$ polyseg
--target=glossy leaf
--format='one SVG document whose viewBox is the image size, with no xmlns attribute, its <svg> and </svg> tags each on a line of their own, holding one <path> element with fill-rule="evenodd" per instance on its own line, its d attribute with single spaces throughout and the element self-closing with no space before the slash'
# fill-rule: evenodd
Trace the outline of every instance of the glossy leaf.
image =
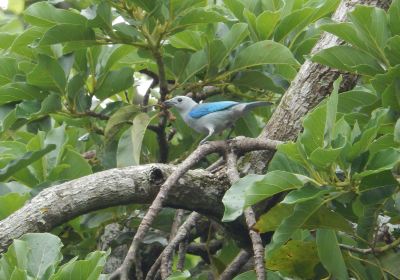
<svg viewBox="0 0 400 280">
<path fill-rule="evenodd" d="M 53 27 L 52 27 L 45 33 L 40 41 L 39 45 L 52 45 L 52 44 L 77 42 L 81 41 L 87 46 L 91 44 L 90 40 L 94 42 L 91 43 L 94 45 L 96 44 L 95 39 L 95 34 L 93 30 L 89 28 L 83 28 L 82 26 L 73 24 L 59 24 Z"/>
<path fill-rule="evenodd" d="M 336 279 L 349 279 L 346 266 L 342 255 L 336 235 L 335 231 L 331 230 L 323 229 L 318 229 L 316 235 L 316 240 L 319 258 L 320 258 L 322 263 L 329 273 Z"/>
<path fill-rule="evenodd" d="M 260 181 L 265 177 L 261 175 L 248 175 L 240 179 L 233 184 L 225 194 L 222 200 L 225 207 L 224 215 L 221 221 L 228 222 L 234 220 L 242 214 L 245 203 L 245 192 L 247 188 L 256 182 Z"/>
<path fill-rule="evenodd" d="M 379 63 L 376 59 L 366 52 L 354 48 L 349 46 L 335 46 L 321 51 L 312 57 L 312 61 L 322 64 L 327 65 L 333 68 L 370 76 L 373 76 L 380 73 L 383 73 L 383 70 Z"/>
<path fill-rule="evenodd" d="M 25 167 L 40 159 L 42 157 L 56 148 L 56 146 L 52 144 L 51 144 L 49 145 L 48 145 L 43 149 L 35 151 L 28 152 L 24 154 L 24 155 L 9 162 L 6 167 L 2 168 L 0 171 L 0 181 L 4 181 L 11 177 L 13 174 Z"/>
<path fill-rule="evenodd" d="M 298 240 L 292 240 L 278 249 L 271 253 L 266 262 L 266 267 L 272 270 L 277 270 L 284 273 L 289 276 L 294 277 L 298 277 L 301 279 L 309 279 L 313 278 L 314 274 L 314 268 L 319 262 L 317 254 L 317 250 L 316 246 L 314 242 L 306 242 Z"/>
<path fill-rule="evenodd" d="M 36 26 L 48 27 L 53 26 L 57 24 L 68 24 L 81 25 L 85 26 L 87 23 L 87 19 L 79 14 L 63 9 L 57 9 L 52 5 L 46 2 L 38 2 L 29 6 L 24 12 L 24 19 L 29 23 Z"/>
<path fill-rule="evenodd" d="M 29 198 L 29 194 L 9 193 L 4 195 L 0 196 L 0 220 L 2 220 L 17 210 L 22 207 Z"/>
<path fill-rule="evenodd" d="M 240 51 L 237 56 L 234 63 L 230 69 L 231 72 L 240 70 L 251 67 L 267 64 L 287 64 L 295 66 L 299 64 L 298 63 L 293 56 L 289 49 L 282 45 L 273 41 L 266 40 L 255 43 Z"/>
<path fill-rule="evenodd" d="M 398 189 L 399 185 L 397 181 L 393 176 L 390 170 L 386 170 L 379 173 L 372 174 L 363 178 L 360 183 L 360 200 L 363 204 L 367 205 L 380 203 L 393 194 L 396 189 Z"/>
<path fill-rule="evenodd" d="M 105 129 L 105 133 L 106 139 L 111 140 L 123 125 L 132 120 L 135 115 L 139 113 L 138 107 L 135 105 L 129 105 L 121 108 L 112 115 L 108 121 Z"/>
<path fill-rule="evenodd" d="M 104 78 L 100 81 L 98 85 L 96 85 L 95 94 L 98 98 L 102 100 L 115 94 L 132 86 L 134 82 L 133 73 L 133 69 L 126 67 L 117 70 L 108 72 Z"/>
<path fill-rule="evenodd" d="M 14 101 L 27 100 L 34 100 L 38 99 L 40 100 L 45 98 L 47 94 L 35 87 L 22 82 L 17 82 L 15 83 L 11 83 L 0 87 L 0 104 L 4 104 L 9 103 Z"/>
<path fill-rule="evenodd" d="M 289 204 L 293 204 L 303 202 L 308 200 L 317 198 L 323 195 L 330 193 L 333 189 L 334 188 L 324 187 L 316 187 L 307 184 L 303 187 L 299 189 L 289 192 L 281 203 Z"/>
<path fill-rule="evenodd" d="M 306 182 L 311 181 L 311 179 L 307 177 L 302 175 L 294 174 L 288 172 L 275 170 L 277 171 L 272 171 L 266 174 L 261 180 L 255 181 L 246 189 L 245 194 L 245 206 L 255 205 L 254 204 L 260 201 L 268 198 L 278 193 L 285 191 L 302 187 Z"/>
</svg>

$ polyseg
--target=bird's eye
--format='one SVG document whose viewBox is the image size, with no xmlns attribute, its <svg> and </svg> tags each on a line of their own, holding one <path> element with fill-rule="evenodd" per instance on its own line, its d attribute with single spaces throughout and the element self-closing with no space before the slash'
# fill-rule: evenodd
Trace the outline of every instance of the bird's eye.
<svg viewBox="0 0 400 280">
<path fill-rule="evenodd" d="M 178 102 L 182 102 L 182 98 L 178 98 L 178 100 L 177 98 Z"/>
</svg>

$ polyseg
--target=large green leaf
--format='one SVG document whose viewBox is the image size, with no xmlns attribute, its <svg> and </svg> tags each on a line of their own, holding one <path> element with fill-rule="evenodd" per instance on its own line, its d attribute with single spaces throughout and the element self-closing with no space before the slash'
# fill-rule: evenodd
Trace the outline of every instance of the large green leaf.
<svg viewBox="0 0 400 280">
<path fill-rule="evenodd" d="M 292 240 L 278 249 L 271 253 L 267 259 L 266 263 L 266 267 L 271 270 L 276 270 L 285 274 L 292 277 L 298 277 L 301 279 L 312 279 L 314 275 L 314 268 L 319 262 L 317 254 L 317 250 L 316 246 L 314 242 L 306 242 L 298 240 Z"/>
<path fill-rule="evenodd" d="M 85 43 L 85 46 L 92 44 L 95 45 L 96 43 L 95 38 L 95 34 L 93 30 L 89 28 L 86 28 L 80 25 L 70 24 L 59 24 L 52 27 L 47 31 L 45 33 L 40 41 L 40 45 L 53 45 L 51 44 L 78 42 L 80 41 Z"/>
<path fill-rule="evenodd" d="M 135 105 L 129 105 L 121 108 L 112 115 L 108 121 L 105 130 L 104 135 L 105 133 L 106 140 L 110 140 L 114 138 L 114 137 L 118 132 L 121 128 L 124 125 L 131 121 L 135 115 L 139 113 L 138 107 Z"/>
<path fill-rule="evenodd" d="M 0 60 L 0 86 L 13 82 L 14 78 L 14 77 L 17 73 L 18 69 L 17 68 L 17 63 L 16 59 L 12 58 L 5 57 L 1 57 Z"/>
<path fill-rule="evenodd" d="M 379 173 L 372 174 L 363 178 L 360 183 L 359 191 L 360 193 L 360 200 L 363 204 L 368 205 L 373 204 L 377 204 L 383 201 L 387 198 L 391 196 L 399 186 L 398 182 L 393 176 L 391 170 L 386 170 Z"/>
<path fill-rule="evenodd" d="M 24 12 L 24 20 L 33 25 L 46 27 L 50 27 L 59 24 L 71 24 L 85 26 L 87 23 L 87 19 L 83 16 L 77 13 L 72 12 L 64 9 L 57 9 L 52 5 L 46 2 L 38 2 L 29 6 Z"/>
<path fill-rule="evenodd" d="M 188 49 L 190 50 L 197 51 L 203 49 L 206 43 L 206 38 L 202 32 L 194 31 L 190 30 L 187 30 L 180 32 L 170 37 L 170 44 L 176 48 Z"/>
<path fill-rule="evenodd" d="M 225 194 L 222 200 L 225 207 L 224 215 L 222 221 L 226 222 L 233 221 L 243 213 L 243 209 L 245 204 L 245 192 L 247 188 L 256 182 L 260 181 L 265 177 L 262 175 L 248 175 L 242 178 L 241 178 L 233 184 Z"/>
<path fill-rule="evenodd" d="M 300 143 L 302 143 L 307 154 L 310 155 L 318 148 L 322 148 L 324 145 L 324 137 L 326 118 L 326 106 L 319 106 L 311 112 L 307 114 L 303 122 L 304 131 L 300 137 Z"/>
<path fill-rule="evenodd" d="M 176 20 L 176 24 L 179 26 L 184 26 L 196 24 L 217 23 L 226 21 L 225 17 L 219 13 L 213 10 L 205 8 L 194 8 L 196 9 L 192 9 L 180 18 Z"/>
<path fill-rule="evenodd" d="M 371 52 L 377 57 L 384 60 L 383 51 L 390 34 L 386 14 L 384 10 L 376 7 L 358 5 L 349 15 L 350 18 L 358 32 L 362 39 L 368 43 L 371 47 Z"/>
<path fill-rule="evenodd" d="M 243 71 L 240 76 L 239 76 L 235 79 L 232 81 L 236 86 L 247 89 L 259 89 L 271 91 L 279 93 L 284 93 L 285 89 L 281 87 L 276 84 L 275 83 L 272 78 L 271 78 L 259 71 Z"/>
<path fill-rule="evenodd" d="M 274 11 L 269 11 L 267 10 L 257 16 L 256 21 L 256 26 L 257 32 L 259 37 L 263 40 L 269 39 L 275 28 L 280 19 L 280 12 L 278 11 L 272 12 Z"/>
<path fill-rule="evenodd" d="M 67 280 L 71 279 L 78 280 L 95 280 L 100 279 L 99 277 L 103 269 L 108 254 L 105 252 L 96 251 L 87 255 L 86 260 L 77 260 L 74 258 L 70 261 L 62 266 L 49 280 Z"/>
<path fill-rule="evenodd" d="M 24 100 L 39 100 L 43 99 L 47 96 L 46 92 L 41 90 L 36 87 L 29 85 L 23 82 L 14 82 L 16 83 L 11 83 L 4 85 L 0 87 L 0 105 L 8 103 L 15 101 Z"/>
<path fill-rule="evenodd" d="M 32 72 L 27 75 L 27 82 L 32 85 L 52 90 L 55 90 L 64 95 L 66 83 L 66 75 L 63 69 L 59 63 L 55 60 L 47 56 L 43 55 L 39 55 L 38 59 L 38 63 L 35 67 Z"/>
<path fill-rule="evenodd" d="M 365 75 L 372 76 L 383 72 L 383 70 L 379 63 L 376 59 L 366 52 L 349 46 L 335 46 L 321 51 L 313 56 L 312 59 L 315 62 L 329 66 L 338 69 Z"/>
<path fill-rule="evenodd" d="M 273 236 L 271 246 L 269 250 L 269 254 L 287 242 L 295 231 L 300 228 L 303 227 L 306 222 L 325 202 L 323 199 L 317 198 L 300 203 L 296 204 L 293 213 L 282 222 L 276 230 Z"/>
<path fill-rule="evenodd" d="M 275 170 L 267 173 L 261 180 L 255 181 L 248 187 L 246 188 L 245 195 L 245 206 L 253 205 L 258 202 L 274 195 L 281 192 L 299 188 L 303 186 L 307 182 L 311 181 L 311 179 L 307 177 L 302 175 L 294 174 L 288 172 Z"/>
<path fill-rule="evenodd" d="M 102 100 L 107 98 L 123 90 L 127 89 L 132 86 L 134 82 L 133 73 L 133 68 L 125 67 L 118 70 L 108 72 L 105 76 L 99 83 L 96 87 L 95 92 L 95 96 Z"/>
<path fill-rule="evenodd" d="M 335 231 L 327 229 L 317 229 L 316 240 L 319 258 L 324 266 L 330 274 L 332 276 L 336 279 L 340 280 L 345 279 L 349 279 L 346 266 L 337 240 Z"/>
<path fill-rule="evenodd" d="M 334 190 L 334 188 L 326 187 L 315 187 L 309 184 L 307 184 L 303 187 L 292 191 L 287 194 L 282 202 L 282 203 L 291 204 L 299 203 L 308 200 L 317 198 L 321 196 L 329 193 Z"/>
<path fill-rule="evenodd" d="M 82 155 L 70 148 L 66 148 L 63 155 L 61 159 L 61 165 L 69 165 L 60 172 L 58 180 L 70 180 L 82 177 L 91 174 L 92 170 L 90 165 L 82 156 Z"/>
<path fill-rule="evenodd" d="M 150 122 L 153 118 L 149 117 L 147 113 L 139 113 L 134 117 L 131 129 L 126 130 L 119 140 L 117 154 L 117 167 L 122 167 L 140 164 L 140 159 L 143 140 L 146 129 Z"/>
<path fill-rule="evenodd" d="M 11 161 L 7 164 L 7 166 L 0 170 L 0 181 L 4 181 L 11 177 L 13 174 L 25 167 L 38 160 L 48 153 L 55 149 L 56 147 L 55 145 L 51 144 L 49 145 L 48 145 L 43 149 L 35 151 L 28 152 L 26 153 L 21 157 Z"/>
<path fill-rule="evenodd" d="M 14 193 L 8 193 L 8 194 L 0 196 L 0 220 L 2 220 L 23 206 L 25 202 L 30 198 L 29 194 L 25 193 L 26 194 Z"/>
<path fill-rule="evenodd" d="M 387 44 L 384 50 L 387 58 L 392 66 L 396 66 L 396 65 L 400 64 L 400 35 L 396 35 L 388 40 L 387 43 Z"/>
<path fill-rule="evenodd" d="M 342 231 L 348 233 L 353 233 L 353 230 L 349 222 L 341 215 L 337 212 L 330 210 L 326 207 L 322 206 L 314 213 L 308 218 L 300 228 L 313 230 L 319 228 L 332 229 Z M 294 205 L 292 204 L 287 204 L 279 203 L 266 213 L 261 216 L 254 227 L 261 233 L 267 232 L 274 231 L 281 225 L 281 223 L 293 213 Z"/>
<path fill-rule="evenodd" d="M 240 51 L 236 57 L 235 61 L 230 69 L 231 72 L 242 70 L 246 68 L 258 66 L 266 64 L 286 64 L 295 66 L 299 64 L 298 63 L 293 56 L 290 50 L 283 45 L 269 40 L 265 40 L 253 44 Z"/>
<path fill-rule="evenodd" d="M 388 20 L 390 29 L 393 35 L 400 35 L 400 1 L 398 0 L 393 0 L 390 7 L 388 11 Z"/>
</svg>

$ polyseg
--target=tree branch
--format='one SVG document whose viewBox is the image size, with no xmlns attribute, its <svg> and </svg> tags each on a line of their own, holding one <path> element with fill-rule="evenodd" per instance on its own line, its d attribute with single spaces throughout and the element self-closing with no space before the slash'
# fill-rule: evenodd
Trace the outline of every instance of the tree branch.
<svg viewBox="0 0 400 280">
<path fill-rule="evenodd" d="M 340 244 L 340 247 L 346 250 L 351 251 L 356 253 L 367 254 L 373 254 L 375 253 L 379 254 L 391 249 L 398 247 L 400 244 L 400 238 L 398 238 L 391 243 L 380 247 L 372 248 L 359 248 L 352 246 L 344 244 Z"/>
<path fill-rule="evenodd" d="M 226 268 L 222 274 L 221 274 L 219 279 L 222 280 L 230 280 L 234 278 L 238 273 L 243 265 L 246 264 L 249 259 L 250 259 L 251 255 L 250 253 L 243 249 L 242 249 L 235 258 Z"/>
<path fill-rule="evenodd" d="M 254 211 L 251 207 L 247 207 L 244 211 L 247 227 L 248 225 L 249 233 L 252 242 L 254 255 L 254 261 L 255 269 L 257 276 L 257 280 L 266 280 L 264 261 L 264 249 L 262 241 L 260 234 L 253 229 L 253 227 L 256 222 Z M 226 157 L 227 165 L 227 174 L 231 184 L 233 184 L 240 179 L 239 174 L 237 168 L 237 156 L 232 150 L 227 153 Z"/>
</svg>

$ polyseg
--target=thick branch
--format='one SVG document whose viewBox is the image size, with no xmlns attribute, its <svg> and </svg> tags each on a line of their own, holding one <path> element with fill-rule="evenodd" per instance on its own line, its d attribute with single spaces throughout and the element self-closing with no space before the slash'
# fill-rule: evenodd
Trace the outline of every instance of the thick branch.
<svg viewBox="0 0 400 280">
<path fill-rule="evenodd" d="M 160 164 L 151 164 L 147 165 L 136 166 L 119 169 L 113 169 L 97 173 L 68 182 L 46 189 L 41 192 L 22 208 L 0 222 L 0 251 L 2 251 L 15 239 L 28 232 L 45 232 L 80 215 L 96 210 L 118 205 L 137 203 L 151 203 L 159 190 L 160 186 L 169 175 L 177 169 L 175 166 Z M 203 170 L 191 170 L 174 185 L 165 201 L 165 206 L 180 208 L 196 211 L 205 215 L 221 218 L 223 211 L 221 200 L 228 185 L 226 178 L 220 177 Z"/>
<path fill-rule="evenodd" d="M 222 274 L 221 274 L 219 279 L 222 280 L 230 280 L 234 278 L 238 273 L 243 266 L 250 259 L 251 255 L 250 253 L 243 249 L 242 249 L 235 258 L 226 268 Z"/>
</svg>

